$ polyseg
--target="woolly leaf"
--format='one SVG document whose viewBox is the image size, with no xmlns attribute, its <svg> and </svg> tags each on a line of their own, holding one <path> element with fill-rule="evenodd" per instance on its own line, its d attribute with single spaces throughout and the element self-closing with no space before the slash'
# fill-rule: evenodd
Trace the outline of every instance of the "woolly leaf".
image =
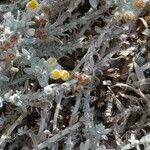
<svg viewBox="0 0 150 150">
<path fill-rule="evenodd" d="M 97 8 L 98 4 L 98 0 L 89 0 L 89 2 L 92 8 L 93 7 L 95 10 Z"/>
</svg>

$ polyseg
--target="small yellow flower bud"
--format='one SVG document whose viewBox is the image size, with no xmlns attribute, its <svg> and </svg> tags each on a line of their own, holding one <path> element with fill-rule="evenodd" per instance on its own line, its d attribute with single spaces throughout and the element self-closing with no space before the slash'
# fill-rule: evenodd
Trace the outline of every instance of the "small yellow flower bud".
<svg viewBox="0 0 150 150">
<path fill-rule="evenodd" d="M 39 4 L 37 1 L 38 0 L 32 0 L 28 2 L 26 6 L 28 10 L 31 10 L 32 11 L 38 8 Z"/>
<path fill-rule="evenodd" d="M 145 5 L 145 4 L 144 0 L 134 0 L 133 3 L 134 7 L 138 9 L 140 9 L 144 7 Z"/>
<path fill-rule="evenodd" d="M 122 18 L 123 16 L 121 12 L 116 12 L 115 11 L 114 16 L 115 21 L 119 22 Z"/>
<path fill-rule="evenodd" d="M 61 73 L 61 79 L 65 81 L 67 81 L 70 77 L 70 73 L 66 70 L 62 70 Z"/>
<path fill-rule="evenodd" d="M 47 61 L 49 65 L 53 66 L 57 65 L 57 61 L 56 58 L 52 57 L 50 57 Z"/>
<path fill-rule="evenodd" d="M 12 44 L 8 41 L 6 40 L 2 42 L 3 47 L 6 51 L 7 50 L 12 48 Z"/>
<path fill-rule="evenodd" d="M 52 79 L 57 80 L 61 78 L 61 71 L 57 69 L 55 69 L 51 72 L 50 76 Z"/>
<path fill-rule="evenodd" d="M 124 19 L 127 23 L 128 22 L 132 21 L 135 17 L 133 12 L 131 11 L 126 11 L 124 14 Z"/>
</svg>

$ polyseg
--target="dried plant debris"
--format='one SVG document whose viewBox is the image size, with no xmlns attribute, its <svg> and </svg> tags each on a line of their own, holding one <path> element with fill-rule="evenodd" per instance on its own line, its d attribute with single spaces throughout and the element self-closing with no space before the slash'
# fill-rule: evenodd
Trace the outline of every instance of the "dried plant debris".
<svg viewBox="0 0 150 150">
<path fill-rule="evenodd" d="M 0 149 L 9 150 L 48 150 L 122 150 L 137 149 L 150 150 L 150 38 L 150 4 L 149 0 L 10 0 L 4 1 L 0 1 Z"/>
</svg>

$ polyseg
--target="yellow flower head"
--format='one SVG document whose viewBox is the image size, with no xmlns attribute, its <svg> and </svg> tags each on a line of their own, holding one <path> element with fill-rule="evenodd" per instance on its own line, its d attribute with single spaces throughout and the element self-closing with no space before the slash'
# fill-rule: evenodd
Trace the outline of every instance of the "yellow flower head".
<svg viewBox="0 0 150 150">
<path fill-rule="evenodd" d="M 28 10 L 31 10 L 32 11 L 38 8 L 39 4 L 37 1 L 38 0 L 32 0 L 28 2 L 26 6 Z"/>
<path fill-rule="evenodd" d="M 66 70 L 62 70 L 61 73 L 61 79 L 65 81 L 67 81 L 70 77 L 70 73 Z"/>
<path fill-rule="evenodd" d="M 114 16 L 115 21 L 119 22 L 122 18 L 123 16 L 121 12 L 116 12 L 115 11 Z"/>
<path fill-rule="evenodd" d="M 124 19 L 127 23 L 128 22 L 132 21 L 135 17 L 133 12 L 131 11 L 126 11 L 124 14 Z"/>
<path fill-rule="evenodd" d="M 50 57 L 47 61 L 49 65 L 53 66 L 57 65 L 57 61 L 56 58 L 52 57 Z"/>
<path fill-rule="evenodd" d="M 57 80 L 61 78 L 61 71 L 57 69 L 55 69 L 51 72 L 50 76 L 52 79 Z"/>
</svg>

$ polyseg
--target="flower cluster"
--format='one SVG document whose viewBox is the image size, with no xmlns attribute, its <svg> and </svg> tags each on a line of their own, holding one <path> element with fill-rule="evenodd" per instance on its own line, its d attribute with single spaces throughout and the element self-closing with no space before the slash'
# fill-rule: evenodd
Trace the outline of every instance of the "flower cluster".
<svg viewBox="0 0 150 150">
<path fill-rule="evenodd" d="M 144 7 L 146 4 L 147 3 L 143 0 L 137 0 L 123 1 L 119 1 L 117 0 L 116 2 L 117 8 L 114 13 L 114 17 L 115 21 L 119 22 L 120 21 L 123 19 L 124 19 L 124 21 L 128 23 L 129 22 L 133 20 L 134 20 L 134 19 L 138 13 L 140 9 L 144 8 Z"/>
<path fill-rule="evenodd" d="M 70 75 L 68 71 L 66 70 L 60 70 L 56 69 L 52 71 L 50 75 L 51 78 L 55 80 L 62 79 L 63 81 L 67 81 L 70 77 Z"/>
</svg>

